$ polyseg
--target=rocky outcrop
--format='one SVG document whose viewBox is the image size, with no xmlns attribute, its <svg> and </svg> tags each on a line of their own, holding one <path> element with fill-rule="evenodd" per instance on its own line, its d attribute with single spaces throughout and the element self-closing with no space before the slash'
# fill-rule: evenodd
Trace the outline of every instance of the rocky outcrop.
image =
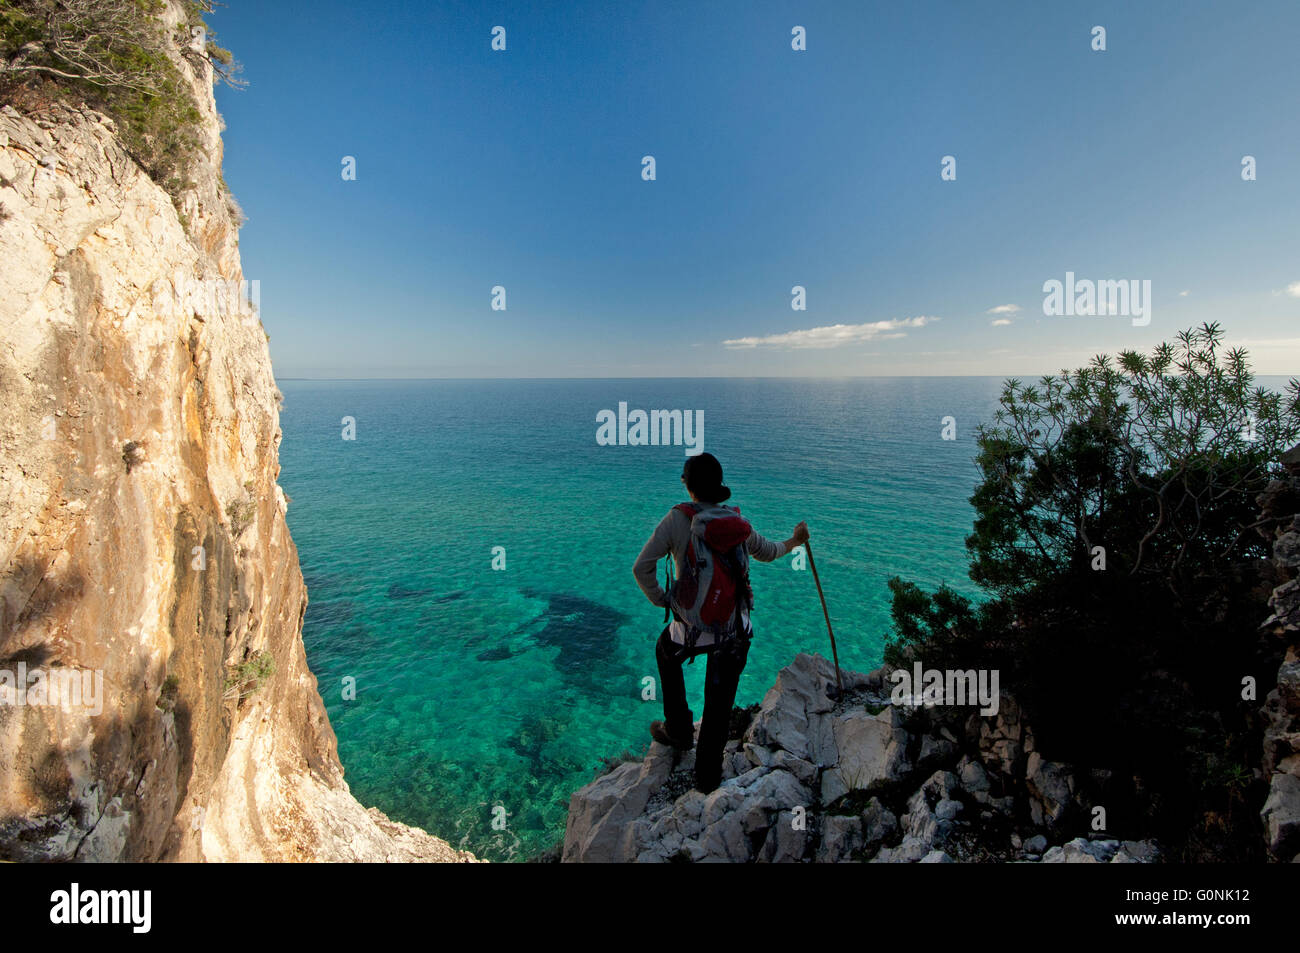
<svg viewBox="0 0 1300 953">
<path fill-rule="evenodd" d="M 927 862 L 1010 860 L 1075 863 L 1150 862 L 1160 857 L 1158 847 L 1150 841 L 1127 841 L 1089 830 L 1089 798 L 1097 779 L 1043 759 L 1014 699 L 1002 694 L 996 716 L 891 704 L 884 667 L 869 674 L 843 672 L 844 697 L 830 697 L 836 676 L 829 660 L 802 653 L 780 673 L 742 734 L 728 742 L 723 784 L 707 795 L 692 789 L 694 751 L 682 755 L 653 742 L 643 762 L 625 762 L 572 795 L 562 859 L 567 862 Z"/>
<path fill-rule="evenodd" d="M 1128 816 L 1131 830 L 1160 809 L 1138 776 L 1125 778 L 1100 768 L 1085 769 L 1049 758 L 1014 697 L 1001 692 L 995 714 L 985 716 L 965 708 L 892 705 L 888 665 L 869 674 L 844 673 L 845 697 L 833 699 L 834 670 L 824 658 L 801 654 L 781 672 L 742 734 L 729 742 L 722 786 L 707 795 L 692 790 L 693 752 L 682 756 L 653 743 L 643 763 L 627 763 L 572 794 L 563 861 L 693 861 L 898 862 L 1008 861 L 1058 863 L 1147 863 L 1165 859 L 1155 841 L 1126 839 L 1105 832 L 1107 805 Z M 1257 773 L 1267 790 L 1259 814 L 1266 850 L 1277 862 L 1300 862 L 1300 507 L 1300 450 L 1299 446 L 1281 457 L 1287 476 L 1272 482 L 1258 500 L 1263 512 L 1258 530 L 1273 542 L 1271 615 L 1263 625 L 1262 657 L 1281 661 L 1259 712 L 1262 729 L 1262 765 Z"/>
<path fill-rule="evenodd" d="M 1274 522 L 1274 566 L 1283 581 L 1273 590 L 1269 603 L 1274 614 L 1263 624 L 1265 638 L 1280 646 L 1283 657 L 1277 672 L 1276 685 L 1269 690 L 1264 703 L 1263 775 L 1269 786 L 1267 798 L 1261 810 L 1266 845 L 1271 855 L 1279 861 L 1300 862 L 1300 515 L 1294 515 L 1300 508 L 1300 447 L 1296 447 L 1282 458 L 1288 478 L 1272 482 L 1260 499 L 1264 517 Z"/>
<path fill-rule="evenodd" d="M 278 400 L 264 331 L 243 282 L 231 205 L 220 182 L 221 142 L 209 67 L 188 61 L 174 57 L 191 82 L 203 115 L 200 136 L 207 158 L 176 203 L 123 150 L 110 119 L 85 109 L 54 105 L 31 114 L 0 110 L 0 438 L 0 675 L 0 784 L 0 857 L 15 860 L 458 860 L 469 856 L 356 803 L 343 778 L 334 736 L 300 639 L 306 596 L 278 478 Z M 71 688 L 70 676 L 90 691 L 59 706 L 31 690 L 39 682 Z M 179 11 L 166 11 L 179 34 Z"/>
</svg>

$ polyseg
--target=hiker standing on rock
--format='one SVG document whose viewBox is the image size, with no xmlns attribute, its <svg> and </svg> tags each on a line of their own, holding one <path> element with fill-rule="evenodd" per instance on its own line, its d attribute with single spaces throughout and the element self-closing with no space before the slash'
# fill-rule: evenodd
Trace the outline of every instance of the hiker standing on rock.
<svg viewBox="0 0 1300 953">
<path fill-rule="evenodd" d="M 651 602 L 671 613 L 672 621 L 662 632 L 655 649 L 666 719 L 650 724 L 653 739 L 683 751 L 694 745 L 694 717 L 687 703 L 682 664 L 700 654 L 708 655 L 704 707 L 695 764 L 696 789 L 708 793 L 721 783 L 722 762 L 738 681 L 744 667 L 753 633 L 749 617 L 753 597 L 748 574 L 748 556 L 769 563 L 809 540 L 806 522 L 800 522 L 784 544 L 763 538 L 740 515 L 739 508 L 720 505 L 730 497 L 718 460 L 707 452 L 687 458 L 681 477 L 692 501 L 677 505 L 661 520 L 632 567 L 636 581 Z M 658 583 L 656 568 L 658 559 L 672 553 L 667 590 Z"/>
</svg>

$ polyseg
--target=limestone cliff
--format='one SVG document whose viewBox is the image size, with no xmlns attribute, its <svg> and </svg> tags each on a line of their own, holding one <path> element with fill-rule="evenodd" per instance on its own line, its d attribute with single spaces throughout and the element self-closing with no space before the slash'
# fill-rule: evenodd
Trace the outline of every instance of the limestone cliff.
<svg viewBox="0 0 1300 953">
<path fill-rule="evenodd" d="M 111 120 L 88 109 L 58 105 L 21 113 L 7 104 L 0 112 L 0 592 L 0 674 L 39 671 L 44 679 L 102 675 L 102 698 L 61 707 L 11 693 L 0 705 L 0 858 L 99 861 L 202 860 L 456 860 L 468 857 L 435 838 L 364 809 L 348 792 L 325 708 L 305 659 L 301 628 L 307 599 L 278 478 L 278 399 L 265 332 L 244 292 L 234 214 L 220 177 L 222 146 L 209 66 L 180 56 L 174 55 L 200 104 L 203 160 L 176 203 L 122 148 Z M 181 13 L 169 10 L 179 36 Z"/>
</svg>

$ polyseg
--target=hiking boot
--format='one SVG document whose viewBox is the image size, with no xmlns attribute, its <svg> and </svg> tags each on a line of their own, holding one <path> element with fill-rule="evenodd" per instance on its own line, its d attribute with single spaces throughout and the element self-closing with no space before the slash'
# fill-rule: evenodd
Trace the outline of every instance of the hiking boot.
<svg viewBox="0 0 1300 953">
<path fill-rule="evenodd" d="M 669 733 L 665 721 L 652 721 L 650 731 L 654 740 L 680 750 L 690 750 L 694 745 L 693 733 L 684 737 L 678 737 Z"/>
</svg>

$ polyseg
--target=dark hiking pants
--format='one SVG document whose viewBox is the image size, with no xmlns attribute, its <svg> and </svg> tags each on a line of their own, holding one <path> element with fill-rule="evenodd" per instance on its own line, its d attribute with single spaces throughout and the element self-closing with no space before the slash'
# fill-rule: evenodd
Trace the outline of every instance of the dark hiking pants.
<svg viewBox="0 0 1300 953">
<path fill-rule="evenodd" d="M 710 646 L 690 652 L 670 639 L 669 629 L 665 627 L 658 641 L 656 651 L 667 731 L 677 737 L 690 737 L 693 733 L 693 714 L 687 703 L 682 666 L 691 655 L 708 655 L 705 678 L 704 709 L 700 734 L 696 747 L 695 786 L 702 791 L 709 792 L 721 783 L 722 761 L 739 679 L 747 660 L 749 640 L 745 640 L 735 653 L 717 652 Z"/>
</svg>

